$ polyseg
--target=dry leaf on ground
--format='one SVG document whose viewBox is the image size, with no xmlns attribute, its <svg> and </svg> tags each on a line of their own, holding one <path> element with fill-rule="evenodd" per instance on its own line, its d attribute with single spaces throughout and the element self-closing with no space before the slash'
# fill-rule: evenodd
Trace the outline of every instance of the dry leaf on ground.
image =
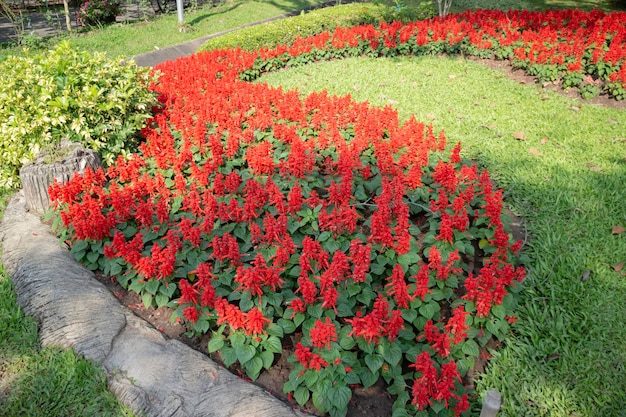
<svg viewBox="0 0 626 417">
<path fill-rule="evenodd" d="M 615 225 L 617 226 L 613 226 L 611 230 L 612 230 L 612 234 L 621 234 L 625 232 L 626 230 L 623 226 L 619 225 Z"/>
<path fill-rule="evenodd" d="M 597 166 L 590 162 L 589 162 L 585 165 L 590 168 L 591 171 L 598 172 L 602 171 L 604 169 L 601 167 Z"/>
<path fill-rule="evenodd" d="M 526 140 L 526 138 L 524 134 L 524 132 L 517 132 L 513 133 L 513 138 L 519 140 Z"/>
</svg>

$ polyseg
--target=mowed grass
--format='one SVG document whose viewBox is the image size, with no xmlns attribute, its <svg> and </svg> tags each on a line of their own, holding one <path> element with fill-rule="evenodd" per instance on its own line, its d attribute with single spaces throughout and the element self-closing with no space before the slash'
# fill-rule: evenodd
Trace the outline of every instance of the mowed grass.
<svg viewBox="0 0 626 417">
<path fill-rule="evenodd" d="M 436 130 L 445 129 L 449 145 L 461 141 L 464 155 L 486 168 L 505 192 L 505 200 L 515 213 L 522 216 L 529 235 L 525 250 L 532 258 L 514 331 L 494 353 L 485 373 L 478 382 L 479 395 L 493 388 L 503 394 L 504 404 L 500 416 L 617 417 L 626 415 L 626 277 L 618 265 L 626 260 L 626 233 L 613 233 L 613 226 L 626 226 L 626 111 L 593 106 L 530 86 L 521 85 L 501 73 L 474 62 L 454 57 L 421 57 L 393 59 L 350 59 L 316 64 L 266 75 L 260 81 L 307 93 L 327 89 L 331 94 L 344 95 L 379 106 L 392 105 L 403 120 L 413 114 L 420 120 L 433 124 Z"/>
</svg>

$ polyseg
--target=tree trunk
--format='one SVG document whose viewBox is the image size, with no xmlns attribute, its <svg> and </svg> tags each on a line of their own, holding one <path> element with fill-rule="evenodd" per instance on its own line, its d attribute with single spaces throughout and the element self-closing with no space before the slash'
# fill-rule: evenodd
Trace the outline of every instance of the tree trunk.
<svg viewBox="0 0 626 417">
<path fill-rule="evenodd" d="M 61 183 L 66 183 L 77 173 L 82 174 L 88 166 L 95 171 L 102 166 L 98 153 L 92 150 L 86 149 L 79 144 L 73 143 L 71 144 L 63 144 L 55 152 L 59 162 L 50 161 L 51 156 L 55 156 L 54 153 L 40 156 L 33 162 L 22 167 L 20 171 L 20 177 L 26 200 L 26 207 L 31 213 L 43 214 L 49 207 L 51 203 L 48 192 L 48 187 L 52 184 L 54 180 Z M 64 155 L 58 156 L 59 151 Z"/>
</svg>

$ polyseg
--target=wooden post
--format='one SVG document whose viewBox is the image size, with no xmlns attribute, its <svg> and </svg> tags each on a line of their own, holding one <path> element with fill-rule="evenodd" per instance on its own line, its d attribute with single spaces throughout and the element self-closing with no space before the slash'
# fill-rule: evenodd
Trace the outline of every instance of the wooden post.
<svg viewBox="0 0 626 417">
<path fill-rule="evenodd" d="M 80 143 L 64 142 L 53 151 L 40 154 L 35 161 L 23 166 L 20 170 L 20 177 L 26 200 L 26 207 L 31 213 L 43 214 L 49 207 L 51 203 L 48 192 L 48 187 L 56 180 L 61 183 L 66 183 L 77 173 L 82 174 L 88 166 L 95 171 L 102 166 L 98 153 L 92 150 L 85 149 Z"/>
</svg>

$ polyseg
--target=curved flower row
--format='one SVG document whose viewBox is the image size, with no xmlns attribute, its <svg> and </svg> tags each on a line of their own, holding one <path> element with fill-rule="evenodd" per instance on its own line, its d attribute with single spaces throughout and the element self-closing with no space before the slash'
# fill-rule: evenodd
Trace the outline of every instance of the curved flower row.
<svg viewBox="0 0 626 417">
<path fill-rule="evenodd" d="M 293 44 L 259 52 L 264 64 L 248 74 L 252 77 L 271 66 L 293 65 L 308 61 L 302 59 L 302 55 L 312 53 L 316 59 L 330 57 L 319 51 L 330 51 L 330 54 L 383 56 L 457 53 L 485 58 L 509 60 L 514 67 L 522 69 L 543 81 L 561 81 L 563 88 L 578 87 L 584 95 L 605 92 L 620 100 L 626 97 L 626 12 L 607 13 L 597 10 L 589 12 L 573 9 L 541 12 L 523 11 L 478 10 L 405 24 L 398 22 L 387 24 L 383 23 L 377 28 L 371 25 L 343 29 L 338 28 L 332 33 L 326 32 L 314 37 L 296 40 Z M 266 60 L 278 57 L 282 58 L 268 65 Z"/>
<path fill-rule="evenodd" d="M 412 118 L 402 124 L 392 107 L 378 108 L 321 92 L 302 97 L 297 93 L 241 80 L 281 66 L 356 54 L 394 54 L 442 43 L 486 48 L 495 39 L 516 51 L 516 42 L 528 42 L 525 58 L 540 61 L 539 44 L 548 47 L 551 32 L 581 35 L 570 40 L 571 52 L 563 44 L 557 48 L 567 62 L 576 55 L 574 45 L 590 33 L 603 43 L 601 54 L 587 48 L 580 56 L 586 66 L 603 62 L 622 75 L 622 25 L 611 16 L 598 12 L 503 13 L 482 11 L 433 21 L 340 29 L 278 48 L 258 51 L 224 50 L 207 52 L 159 66 L 160 80 L 155 87 L 162 103 L 145 135 L 140 154 L 103 172 L 91 173 L 50 189 L 79 258 L 116 276 L 123 285 L 142 294 L 145 304 L 172 305 L 195 332 L 213 331 L 208 350 L 218 351 L 227 366 L 237 361 L 252 379 L 271 365 L 285 344 L 293 343 L 293 368 L 284 389 L 302 405 L 310 400 L 322 412 L 345 415 L 353 384 L 372 385 L 382 376 L 395 398 L 395 415 L 413 415 L 428 408 L 439 415 L 460 415 L 468 411 L 471 394 L 464 389 L 463 378 L 486 342 L 506 334 L 524 270 L 517 264 L 521 242 L 513 242 L 503 223 L 502 191 L 495 189 L 487 173 L 461 160 L 459 143 L 446 153 L 446 136 Z"/>
</svg>

